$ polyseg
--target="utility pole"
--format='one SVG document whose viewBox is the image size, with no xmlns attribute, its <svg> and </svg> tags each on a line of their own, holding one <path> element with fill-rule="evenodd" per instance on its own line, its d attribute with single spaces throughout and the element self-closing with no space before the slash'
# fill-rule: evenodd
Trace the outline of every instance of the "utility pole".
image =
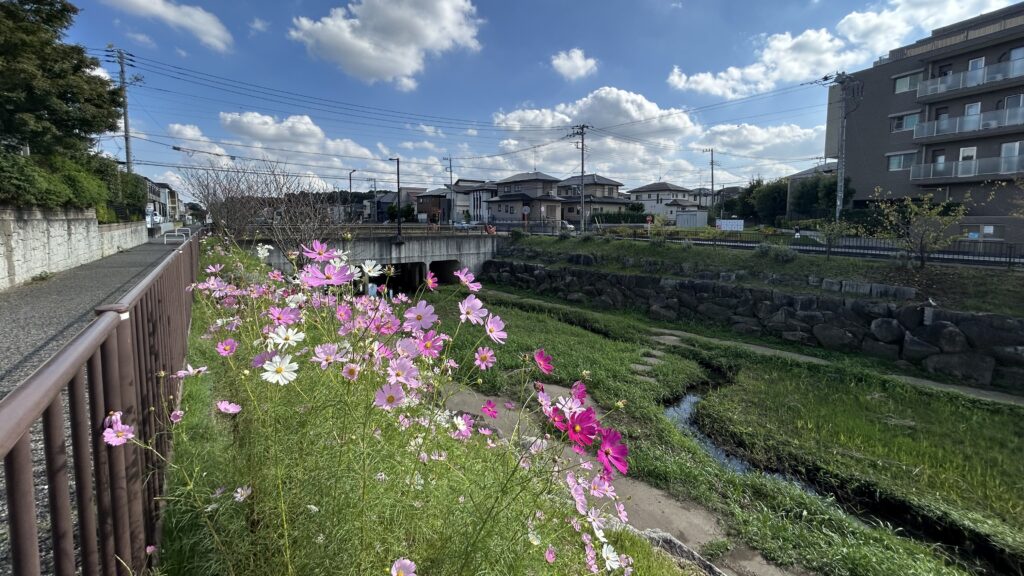
<svg viewBox="0 0 1024 576">
<path fill-rule="evenodd" d="M 859 80 L 843 72 L 839 72 L 832 75 L 827 75 L 815 83 L 831 86 L 838 86 L 841 92 L 837 172 L 837 193 L 835 213 L 836 222 L 840 219 L 844 202 L 846 161 L 846 129 L 848 116 L 856 110 L 862 97 L 863 83 Z"/>
<path fill-rule="evenodd" d="M 571 136 L 580 136 L 580 141 L 578 144 L 581 156 L 580 177 L 580 183 L 579 187 L 580 197 L 580 219 L 581 233 L 586 231 L 586 223 L 585 200 L 584 192 L 585 192 L 584 180 L 585 170 L 585 134 L 587 129 L 593 127 L 585 124 L 573 126 L 574 130 Z"/>
<path fill-rule="evenodd" d="M 711 183 L 711 194 L 709 206 L 709 212 L 714 206 L 714 202 L 716 195 L 714 180 L 714 170 L 715 166 L 714 155 L 714 148 L 706 148 L 701 151 L 706 152 L 710 152 Z"/>
<path fill-rule="evenodd" d="M 401 241 L 402 231 L 402 222 L 403 218 L 402 209 L 402 202 L 400 182 L 400 157 L 389 158 L 388 160 L 396 162 L 396 186 L 397 190 L 396 203 L 398 207 L 397 214 L 397 240 Z"/>
<path fill-rule="evenodd" d="M 453 187 L 453 176 L 452 157 L 445 157 L 441 160 L 448 160 L 448 167 L 446 170 L 449 174 L 449 192 L 452 196 L 449 206 L 449 223 L 450 225 L 454 224 L 455 199 Z"/>
<path fill-rule="evenodd" d="M 355 169 L 350 170 L 348 177 L 349 179 L 348 195 L 347 193 L 348 203 L 348 208 L 350 217 L 351 219 L 352 211 L 352 176 L 357 170 Z"/>
<path fill-rule="evenodd" d="M 120 90 L 123 102 L 123 118 L 124 134 L 125 152 L 126 170 L 128 174 L 133 174 L 133 166 L 131 150 L 131 142 L 129 122 L 128 101 L 125 65 L 125 52 L 119 48 L 115 50 L 119 71 Z"/>
</svg>

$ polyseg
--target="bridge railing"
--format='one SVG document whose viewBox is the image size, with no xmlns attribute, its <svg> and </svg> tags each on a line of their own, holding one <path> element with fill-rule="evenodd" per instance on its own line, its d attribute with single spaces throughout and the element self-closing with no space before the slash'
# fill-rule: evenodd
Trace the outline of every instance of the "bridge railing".
<svg viewBox="0 0 1024 576">
<path fill-rule="evenodd" d="M 193 236 L 159 264 L 145 279 L 115 304 L 102 306 L 91 324 L 0 402 L 0 454 L 4 461 L 10 553 L 14 575 L 39 576 L 45 563 L 47 572 L 59 576 L 141 574 L 148 564 L 146 545 L 159 543 L 165 461 L 160 456 L 131 442 L 117 447 L 105 445 L 102 434 L 111 412 L 122 411 L 122 422 L 135 428 L 135 438 L 164 455 L 170 454 L 170 439 L 167 430 L 172 403 L 178 398 L 177 380 L 162 376 L 180 369 L 185 359 L 192 300 L 185 288 L 196 280 L 199 251 L 199 236 Z M 37 510 L 34 485 L 46 485 L 47 501 Z M 42 421 L 42 446 L 34 445 L 33 429 Z M 48 527 L 50 534 L 41 553 L 39 526 Z M 70 454 L 65 431 L 70 430 Z M 45 478 L 37 478 L 37 463 Z"/>
<path fill-rule="evenodd" d="M 437 225 L 417 223 L 402 223 L 402 236 L 408 236 L 457 235 L 455 236 L 486 235 L 487 231 L 483 224 L 473 225 L 466 224 L 444 225 Z M 394 237 L 398 234 L 397 224 L 344 224 L 336 226 L 332 231 L 320 232 L 321 240 L 325 240 L 345 237 L 350 234 L 352 238 L 373 238 Z M 276 236 L 292 231 L 297 235 L 308 233 L 307 229 L 301 226 L 253 225 L 241 230 L 239 237 L 254 241 L 271 241 Z"/>
</svg>

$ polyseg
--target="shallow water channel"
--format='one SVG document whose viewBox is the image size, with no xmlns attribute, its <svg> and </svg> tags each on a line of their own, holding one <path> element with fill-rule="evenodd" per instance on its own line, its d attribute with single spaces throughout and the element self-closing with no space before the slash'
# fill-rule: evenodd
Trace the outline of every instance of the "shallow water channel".
<svg viewBox="0 0 1024 576">
<path fill-rule="evenodd" d="M 701 394 L 691 392 L 686 394 L 679 402 L 666 408 L 666 416 L 695 439 L 704 451 L 721 464 L 733 472 L 740 474 L 762 474 L 797 486 L 809 494 L 819 494 L 814 488 L 794 477 L 779 473 L 762 471 L 749 462 L 737 456 L 730 454 L 699 429 L 693 419 L 694 410 L 703 397 Z"/>
</svg>

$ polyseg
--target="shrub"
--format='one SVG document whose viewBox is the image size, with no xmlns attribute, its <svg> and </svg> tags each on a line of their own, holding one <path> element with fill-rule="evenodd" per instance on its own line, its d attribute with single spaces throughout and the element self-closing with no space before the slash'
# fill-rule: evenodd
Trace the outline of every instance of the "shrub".
<svg viewBox="0 0 1024 576">
<path fill-rule="evenodd" d="M 571 238 L 571 234 L 569 232 L 565 231 L 560 231 L 558 235 L 558 239 L 561 240 L 567 240 Z"/>
<path fill-rule="evenodd" d="M 516 241 L 529 236 L 530 234 L 521 230 L 517 229 L 512 229 L 510 232 L 510 238 L 514 241 Z"/>
<path fill-rule="evenodd" d="M 790 248 L 782 246 L 766 243 L 762 243 L 755 248 L 754 253 L 758 258 L 765 258 L 773 262 L 783 264 L 792 262 L 797 258 L 798 253 Z"/>
</svg>

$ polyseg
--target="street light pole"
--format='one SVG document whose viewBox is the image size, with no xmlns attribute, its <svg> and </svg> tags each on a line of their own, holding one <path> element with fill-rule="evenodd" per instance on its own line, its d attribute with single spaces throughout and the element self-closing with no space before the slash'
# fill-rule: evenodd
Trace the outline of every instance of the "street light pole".
<svg viewBox="0 0 1024 576">
<path fill-rule="evenodd" d="M 352 209 L 351 201 L 352 197 L 352 176 L 356 171 L 356 169 L 352 169 L 349 173 L 348 202 L 350 218 L 351 217 Z"/>
<path fill-rule="evenodd" d="M 398 207 L 397 214 L 397 235 L 398 239 L 401 239 L 402 231 L 402 221 L 403 217 L 402 212 L 402 202 L 400 182 L 400 157 L 389 158 L 388 160 L 396 162 L 396 185 L 397 191 L 396 202 Z"/>
</svg>

